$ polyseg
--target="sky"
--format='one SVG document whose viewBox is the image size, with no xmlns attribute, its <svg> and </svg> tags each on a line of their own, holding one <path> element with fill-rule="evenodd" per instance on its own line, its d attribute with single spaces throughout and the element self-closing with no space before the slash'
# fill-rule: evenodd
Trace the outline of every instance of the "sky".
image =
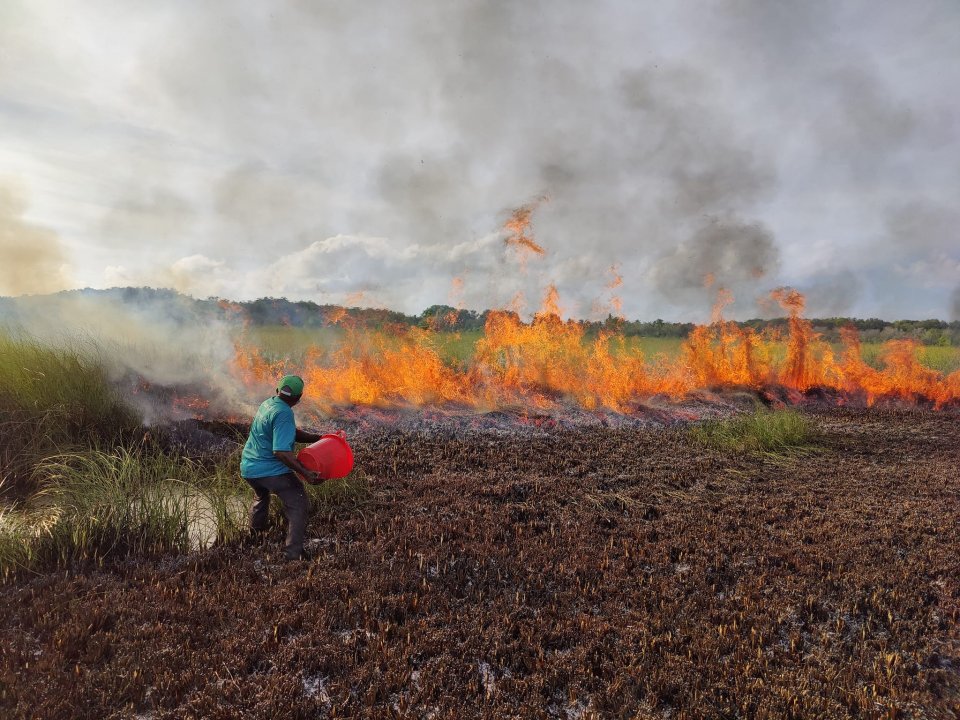
<svg viewBox="0 0 960 720">
<path fill-rule="evenodd" d="M 319 2 L 315 0 L 84 0 L 5 0 L 0 6 L 0 295 L 38 294 L 79 287 L 166 286 L 194 296 L 246 300 L 263 296 L 384 307 L 416 313 L 433 304 L 537 310 L 547 286 L 556 285 L 564 315 L 703 321 L 720 286 L 737 298 L 726 314 L 741 318 L 781 314 L 767 299 L 771 289 L 791 285 L 807 294 L 809 316 L 960 319 L 960 6 L 956 1 L 721 0 L 661 2 L 629 0 Z M 530 208 L 529 233 L 545 254 L 526 253 L 505 227 L 513 211 Z"/>
</svg>

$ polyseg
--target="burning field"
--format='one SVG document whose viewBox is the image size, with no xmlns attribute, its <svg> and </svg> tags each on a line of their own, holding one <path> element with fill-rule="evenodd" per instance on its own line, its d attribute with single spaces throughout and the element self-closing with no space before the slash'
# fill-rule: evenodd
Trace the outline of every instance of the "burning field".
<svg viewBox="0 0 960 720">
<path fill-rule="evenodd" d="M 555 289 L 550 288 L 541 309 L 527 324 L 514 311 L 490 311 L 483 331 L 465 362 L 446 363 L 439 348 L 444 318 L 437 319 L 434 327 L 373 331 L 345 326 L 343 341 L 335 348 L 310 347 L 294 365 L 287 357 L 273 360 L 239 335 L 230 367 L 237 384 L 253 392 L 288 371 L 300 372 L 314 392 L 308 408 L 318 419 L 350 407 L 435 407 L 472 412 L 517 408 L 550 413 L 572 403 L 577 408 L 633 415 L 649 397 L 681 401 L 696 393 L 718 389 L 793 395 L 792 403 L 802 403 L 804 395 L 830 393 L 839 404 L 872 405 L 881 399 L 942 408 L 960 401 L 960 369 L 947 373 L 923 365 L 918 341 L 907 339 L 886 342 L 876 365 L 866 363 L 856 329 L 843 328 L 840 348 L 823 340 L 802 315 L 805 298 L 790 288 L 777 290 L 770 295 L 789 313 L 788 332 L 760 332 L 723 319 L 722 310 L 733 298 L 721 289 L 711 325 L 696 326 L 680 347 L 679 357 L 660 354 L 649 359 L 613 326 L 588 338 L 581 323 L 560 320 Z"/>
<path fill-rule="evenodd" d="M 955 413 L 872 408 L 823 410 L 805 415 L 814 432 L 806 449 L 789 453 L 754 453 L 703 444 L 684 427 L 463 429 L 453 432 L 371 429 L 352 436 L 365 481 L 353 492 L 333 493 L 316 509 L 310 530 L 317 556 L 307 564 L 281 564 L 278 533 L 264 547 L 231 542 L 198 553 L 87 564 L 72 571 L 9 578 L 1 596 L 0 705 L 8 717 L 59 718 L 98 717 L 554 717 L 953 718 L 960 709 L 960 473 L 960 433 Z"/>
<path fill-rule="evenodd" d="M 177 720 L 350 718 L 616 720 L 960 720 L 960 67 L 960 2 L 434 2 L 91 2 L 0 0 L 0 685 L 0 720 Z"/>
<path fill-rule="evenodd" d="M 891 340 L 868 362 L 854 328 L 828 343 L 802 315 L 803 296 L 785 289 L 772 295 L 788 313 L 784 332 L 762 332 L 722 319 L 723 291 L 712 324 L 694 327 L 673 353 L 648 356 L 612 322 L 598 333 L 561 318 L 553 290 L 529 323 L 510 311 L 491 311 L 467 351 L 451 359 L 448 344 L 461 341 L 440 316 L 423 327 L 361 327 L 336 317 L 330 335 L 294 356 L 259 347 L 250 328 L 236 323 L 227 354 L 162 368 L 162 350 L 134 361 L 2 337 L 4 510 L 0 511 L 0 559 L 5 573 L 0 630 L 0 708 L 5 716 L 30 718 L 385 717 L 953 718 L 960 712 L 960 429 L 957 424 L 960 370 L 930 368 L 917 340 Z M 238 454 L 252 411 L 282 374 L 303 374 L 309 395 L 295 411 L 302 426 L 346 430 L 358 459 L 352 476 L 312 489 L 311 562 L 280 563 L 281 518 L 277 513 L 269 541 L 254 546 L 244 537 L 248 490 L 238 476 Z"/>
</svg>

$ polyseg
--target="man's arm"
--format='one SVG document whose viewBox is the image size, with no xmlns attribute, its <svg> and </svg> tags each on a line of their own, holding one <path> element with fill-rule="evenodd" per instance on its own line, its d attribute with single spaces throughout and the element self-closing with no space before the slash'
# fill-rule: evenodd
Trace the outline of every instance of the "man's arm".
<svg viewBox="0 0 960 720">
<path fill-rule="evenodd" d="M 301 443 L 311 443 L 319 441 L 322 436 L 318 434 L 308 432 L 300 429 L 296 429 L 295 434 L 295 441 Z"/>
<path fill-rule="evenodd" d="M 297 458 L 294 452 L 288 451 L 274 451 L 273 455 L 285 465 L 308 481 L 315 484 L 321 482 L 319 474 L 306 468 Z"/>
</svg>

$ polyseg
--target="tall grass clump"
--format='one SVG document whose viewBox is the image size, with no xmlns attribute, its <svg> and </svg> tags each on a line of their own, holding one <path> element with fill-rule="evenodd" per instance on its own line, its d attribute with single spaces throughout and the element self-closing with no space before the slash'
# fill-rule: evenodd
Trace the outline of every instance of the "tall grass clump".
<svg viewBox="0 0 960 720">
<path fill-rule="evenodd" d="M 110 381 L 95 348 L 74 344 L 52 347 L 25 336 L 0 332 L 0 478 L 5 490 L 21 496 L 31 489 L 27 483 L 37 462 L 51 453 L 101 443 L 108 445 L 138 426 L 139 419 Z"/>
<path fill-rule="evenodd" d="M 815 439 L 815 427 L 811 420 L 796 410 L 790 409 L 772 411 L 765 409 L 758 409 L 748 414 L 722 420 L 708 421 L 689 430 L 693 438 L 703 444 L 717 449 L 767 453 L 783 453 L 800 450 L 811 447 Z"/>
<path fill-rule="evenodd" d="M 237 480 L 237 459 L 209 468 L 193 461 L 147 449 L 118 447 L 109 451 L 90 449 L 48 457 L 35 470 L 40 477 L 40 489 L 22 508 L 7 511 L 5 526 L 0 517 L 0 568 L 43 566 L 114 556 L 152 554 L 168 551 L 187 551 L 237 537 L 245 526 L 244 506 Z"/>
</svg>

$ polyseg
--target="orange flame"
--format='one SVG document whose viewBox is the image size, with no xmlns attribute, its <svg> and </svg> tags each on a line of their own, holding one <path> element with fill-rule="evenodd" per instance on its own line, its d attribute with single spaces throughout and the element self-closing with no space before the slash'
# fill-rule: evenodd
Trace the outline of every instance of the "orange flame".
<svg viewBox="0 0 960 720">
<path fill-rule="evenodd" d="M 506 247 L 515 247 L 520 253 L 521 263 L 525 266 L 526 259 L 532 254 L 540 256 L 546 255 L 544 248 L 535 242 L 530 231 L 533 212 L 536 208 L 538 203 L 533 203 L 516 208 L 504 225 L 504 229 L 511 234 L 503 240 Z"/>
<path fill-rule="evenodd" d="M 357 306 L 366 300 L 366 291 L 360 290 L 346 294 L 344 298 L 344 304 L 351 306 Z"/>
<path fill-rule="evenodd" d="M 812 324 L 801 316 L 805 298 L 795 290 L 782 287 L 771 294 L 788 312 L 788 332 L 784 339 L 771 332 L 760 333 L 723 319 L 723 309 L 732 302 L 732 294 L 720 288 L 711 324 L 694 327 L 675 359 L 660 356 L 647 360 L 632 340 L 609 328 L 590 336 L 584 323 L 563 319 L 557 288 L 550 286 L 540 310 L 530 322 L 523 322 L 516 311 L 491 311 L 469 360 L 457 364 L 444 359 L 443 345 L 451 335 L 441 331 L 443 321 L 428 329 L 403 327 L 375 330 L 346 326 L 343 341 L 335 347 L 313 347 L 298 368 L 285 361 L 270 361 L 240 338 L 231 370 L 253 398 L 286 372 L 299 371 L 308 385 L 308 402 L 324 413 L 342 406 L 453 406 L 480 410 L 515 407 L 550 409 L 562 402 L 573 402 L 587 409 L 603 408 L 628 413 L 646 398 L 659 394 L 678 399 L 696 391 L 735 388 L 760 389 L 773 383 L 801 392 L 820 387 L 873 403 L 884 397 L 913 402 L 925 397 L 937 407 L 960 400 L 960 371 L 946 376 L 921 364 L 919 346 L 915 341 L 898 340 L 886 343 L 877 369 L 862 358 L 859 338 L 854 328 L 843 328 L 839 354 L 813 330 Z"/>
<path fill-rule="evenodd" d="M 615 290 L 623 285 L 623 278 L 619 271 L 619 266 L 615 264 L 610 266 L 609 271 L 611 278 L 606 287 L 611 292 L 610 303 L 613 313 L 617 317 L 622 317 L 622 312 L 623 304 L 621 299 Z"/>
</svg>

